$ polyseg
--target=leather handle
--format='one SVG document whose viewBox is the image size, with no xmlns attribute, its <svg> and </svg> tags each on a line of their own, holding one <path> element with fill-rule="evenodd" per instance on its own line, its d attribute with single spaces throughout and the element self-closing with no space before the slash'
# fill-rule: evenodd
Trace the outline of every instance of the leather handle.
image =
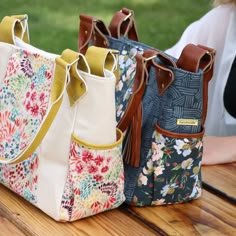
<svg viewBox="0 0 236 236">
<path fill-rule="evenodd" d="M 188 44 L 185 47 L 182 51 L 182 52 L 177 62 L 177 66 L 182 69 L 185 70 L 192 72 L 198 72 L 199 69 L 202 69 L 204 71 L 211 69 L 213 56 L 211 52 L 214 51 L 214 50 L 201 45 Z"/>
<path fill-rule="evenodd" d="M 174 75 L 172 70 L 168 68 L 168 66 L 175 67 L 177 67 L 176 63 L 168 56 L 162 52 L 157 50 L 151 49 L 149 49 L 145 51 L 145 54 L 147 62 L 155 69 L 156 79 L 158 89 L 158 93 L 161 97 L 164 93 L 173 82 L 174 80 Z M 158 58 L 159 61 L 157 62 L 156 58 Z"/>
<path fill-rule="evenodd" d="M 177 66 L 182 69 L 192 72 L 198 72 L 200 68 L 203 72 L 203 99 L 202 120 L 203 127 L 206 119 L 208 103 L 208 84 L 212 77 L 213 73 L 213 69 L 216 51 L 214 49 L 201 45 L 188 44 L 183 50 L 177 62 Z"/>
<path fill-rule="evenodd" d="M 69 72 L 70 76 L 68 78 L 70 79 L 68 80 L 66 88 L 70 104 L 70 106 L 73 106 L 88 90 L 87 85 L 85 81 L 80 75 L 78 72 L 78 68 L 88 73 L 90 73 L 90 69 L 88 64 L 83 54 L 81 54 L 70 49 L 65 49 L 67 50 L 64 50 L 61 56 L 62 59 L 68 63 Z"/>
<path fill-rule="evenodd" d="M 85 54 L 87 50 L 90 43 L 95 46 L 108 48 L 109 44 L 108 39 L 107 40 L 106 34 L 110 36 L 110 32 L 103 21 L 90 16 L 84 14 L 80 14 L 80 23 L 78 39 L 78 48 L 81 53 Z"/>
<path fill-rule="evenodd" d="M 134 18 L 134 12 L 131 10 L 126 8 L 122 8 L 122 10 L 115 13 L 110 23 L 109 28 L 110 31 L 112 36 L 116 38 L 120 38 L 122 34 L 123 35 L 128 38 L 135 41 L 138 41 L 138 35 L 136 26 Z"/>
<path fill-rule="evenodd" d="M 28 16 L 26 15 L 15 15 L 11 16 L 5 16 L 2 20 L 0 24 L 0 41 L 3 42 L 15 45 L 15 36 L 16 36 L 22 40 L 27 43 L 29 43 L 29 39 L 28 20 Z"/>
<path fill-rule="evenodd" d="M 120 120 L 118 124 L 118 128 L 125 131 L 130 124 L 135 113 L 141 101 L 145 91 L 146 86 L 146 82 L 148 79 L 148 71 L 150 66 L 153 66 L 155 68 L 157 77 L 156 77 L 158 88 L 159 94 L 162 95 L 174 81 L 174 75 L 172 71 L 167 67 L 160 64 L 156 63 L 154 59 L 158 57 L 160 59 L 170 66 L 177 67 L 174 61 L 163 53 L 156 50 L 149 49 L 145 50 L 143 55 L 137 54 L 136 57 L 136 74 L 135 74 L 133 90 L 129 103 L 124 114 Z"/>
<path fill-rule="evenodd" d="M 95 75 L 104 77 L 105 75 L 105 69 L 110 71 L 114 73 L 117 69 L 118 67 L 117 63 L 118 63 L 116 56 L 112 49 L 103 48 L 94 46 L 90 46 L 87 50 L 85 56 L 86 59 L 90 67 L 91 71 L 91 73 Z"/>
<path fill-rule="evenodd" d="M 113 50 L 94 46 L 90 46 L 86 52 L 85 57 L 83 54 L 75 52 L 69 49 L 64 50 L 62 54 L 62 58 L 69 63 L 70 69 L 70 80 L 67 86 L 67 91 L 70 103 L 71 106 L 79 100 L 88 90 L 87 85 L 83 78 L 79 74 L 77 69 L 84 71 L 91 74 L 104 77 L 105 75 L 105 69 L 110 71 L 114 73 L 117 69 L 117 61 L 113 52 Z"/>
<path fill-rule="evenodd" d="M 215 60 L 216 50 L 211 48 L 210 48 L 200 45 L 197 46 L 206 50 L 206 54 L 202 59 L 202 60 L 200 64 L 200 68 L 204 71 L 203 90 L 203 107 L 202 122 L 203 126 L 205 124 L 206 116 L 207 116 L 208 104 L 208 88 L 209 82 L 212 78 L 214 69 L 214 64 Z"/>
</svg>

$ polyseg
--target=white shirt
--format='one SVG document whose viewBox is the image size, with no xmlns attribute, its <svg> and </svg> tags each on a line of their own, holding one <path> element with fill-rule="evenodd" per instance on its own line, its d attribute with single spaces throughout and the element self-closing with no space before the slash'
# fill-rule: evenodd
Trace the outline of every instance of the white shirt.
<svg viewBox="0 0 236 236">
<path fill-rule="evenodd" d="M 236 52 L 236 5 L 232 4 L 224 4 L 226 5 L 221 5 L 215 8 L 210 11 L 197 21 L 189 25 L 186 29 L 178 42 L 171 48 L 165 51 L 169 54 L 177 58 L 179 57 L 182 50 L 187 43 L 200 44 L 216 49 L 216 54 L 213 77 L 209 84 L 208 111 L 205 126 L 207 135 L 226 136 L 236 135 L 236 119 L 231 116 L 226 110 L 224 106 L 223 99 L 224 90 Z"/>
</svg>

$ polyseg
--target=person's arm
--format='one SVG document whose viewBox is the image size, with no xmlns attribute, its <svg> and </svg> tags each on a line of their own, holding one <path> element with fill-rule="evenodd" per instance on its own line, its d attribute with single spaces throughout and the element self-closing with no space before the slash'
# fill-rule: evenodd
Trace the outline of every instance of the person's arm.
<svg viewBox="0 0 236 236">
<path fill-rule="evenodd" d="M 203 143 L 204 141 L 202 164 L 205 165 L 210 165 L 228 163 L 236 162 L 236 136 L 219 137 L 217 136 L 204 136 Z"/>
</svg>

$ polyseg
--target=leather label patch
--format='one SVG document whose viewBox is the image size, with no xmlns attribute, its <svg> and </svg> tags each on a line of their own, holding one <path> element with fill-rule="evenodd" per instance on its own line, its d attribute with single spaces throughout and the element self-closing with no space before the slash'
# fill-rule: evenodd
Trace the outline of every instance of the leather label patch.
<svg viewBox="0 0 236 236">
<path fill-rule="evenodd" d="M 194 126 L 198 126 L 198 120 L 194 119 L 177 119 L 177 125 L 185 125 Z"/>
</svg>

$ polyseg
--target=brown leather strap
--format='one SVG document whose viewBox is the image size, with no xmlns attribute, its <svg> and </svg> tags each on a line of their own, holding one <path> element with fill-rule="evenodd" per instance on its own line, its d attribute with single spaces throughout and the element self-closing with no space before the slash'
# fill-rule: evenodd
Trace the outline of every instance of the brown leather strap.
<svg viewBox="0 0 236 236">
<path fill-rule="evenodd" d="M 132 132 L 131 134 L 132 127 L 132 123 L 128 128 L 125 133 L 125 138 L 123 142 L 123 150 L 122 154 L 124 163 L 129 164 L 130 164 L 132 148 Z"/>
<path fill-rule="evenodd" d="M 206 63 L 202 63 L 203 65 L 207 65 L 203 67 L 204 74 L 203 89 L 203 107 L 202 122 L 203 126 L 205 124 L 206 116 L 207 116 L 208 104 L 208 89 L 209 81 L 212 79 L 214 67 L 215 56 L 216 52 L 215 50 L 211 48 L 207 48 L 207 50 L 209 51 L 205 53 L 210 55 L 206 58 L 209 58 Z M 202 47 L 203 46 L 199 45 L 200 46 Z M 205 48 L 206 50 L 206 47 L 204 47 Z M 209 60 L 209 64 L 208 62 Z"/>
<path fill-rule="evenodd" d="M 213 68 L 215 56 L 216 51 L 213 49 L 202 45 L 198 45 L 188 44 L 183 50 L 177 62 L 177 66 L 182 69 L 192 72 L 198 72 L 199 69 L 202 69 L 204 73 L 203 78 L 203 99 L 202 120 L 202 125 L 203 127 L 206 119 L 208 103 L 208 84 L 212 77 L 213 73 Z"/>
<path fill-rule="evenodd" d="M 128 105 L 124 114 L 120 120 L 117 126 L 120 130 L 125 131 L 130 124 L 132 120 L 134 113 L 135 115 L 136 110 L 141 102 L 145 90 L 146 84 L 147 74 L 145 58 L 142 55 L 138 54 L 136 56 L 136 72 L 135 76 L 133 89 L 131 97 Z"/>
<path fill-rule="evenodd" d="M 126 8 L 122 8 L 122 10 L 115 13 L 110 23 L 109 28 L 110 31 L 112 36 L 116 38 L 120 38 L 121 34 L 122 35 L 132 40 L 137 41 L 138 41 L 138 35 L 134 18 L 134 13 L 133 11 Z"/>
<path fill-rule="evenodd" d="M 126 133 L 126 139 L 124 143 L 125 144 L 123 148 L 123 154 L 124 162 L 131 165 L 135 167 L 139 166 L 141 148 L 141 144 L 142 110 L 142 105 L 141 101 L 146 87 L 147 73 L 146 69 L 146 64 L 145 60 L 143 56 L 137 53 L 136 58 L 136 73 L 134 82 L 133 91 L 132 95 L 126 110 L 124 114 L 118 124 L 117 127 Z"/>
<path fill-rule="evenodd" d="M 124 162 L 134 167 L 138 167 L 140 163 L 141 148 L 141 144 L 142 118 L 142 103 L 140 103 L 135 114 L 134 115 L 131 123 L 128 129 L 127 130 L 127 135 L 123 148 L 123 154 Z"/>
<path fill-rule="evenodd" d="M 148 69 L 151 65 L 155 68 L 157 77 L 158 91 L 161 96 L 171 84 L 174 80 L 174 76 L 172 71 L 166 67 L 159 64 L 155 63 L 154 58 L 159 57 L 165 60 L 170 65 L 176 67 L 176 63 L 169 58 L 163 53 L 156 50 L 148 49 L 144 52 L 143 56 L 139 54 L 136 55 L 137 64 L 136 65 L 136 73 L 134 81 L 133 91 L 128 105 L 124 114 L 119 122 L 118 127 L 120 129 L 123 131 L 127 129 L 131 122 L 134 114 L 140 103 L 144 94 L 147 78 L 148 80 Z"/>
<path fill-rule="evenodd" d="M 173 72 L 165 67 L 155 63 L 153 59 L 157 56 L 161 56 L 164 60 L 168 61 L 168 57 L 164 54 L 158 51 L 154 50 L 146 50 L 143 55 L 137 54 L 136 57 L 137 62 L 136 67 L 136 72 L 133 89 L 133 92 L 127 108 L 125 112 L 118 125 L 118 128 L 124 131 L 127 130 L 127 139 L 125 143 L 124 150 L 124 159 L 125 163 L 132 165 L 130 166 L 138 167 L 140 162 L 142 126 L 142 100 L 145 90 L 146 86 L 146 82 L 148 79 L 148 71 L 150 66 L 152 66 L 156 69 L 157 77 L 160 81 L 157 80 L 160 90 L 162 94 L 170 85 L 174 79 Z M 170 60 L 169 61 L 170 64 L 174 64 L 173 66 L 176 66 L 174 62 Z"/>
<path fill-rule="evenodd" d="M 150 50 L 146 50 L 144 54 L 146 58 L 147 63 L 148 63 L 154 67 L 156 73 L 156 80 L 158 89 L 158 93 L 161 97 L 164 93 L 173 82 L 174 80 L 174 76 L 173 71 L 166 66 L 165 65 L 171 66 L 173 67 L 177 67 L 176 63 L 169 57 L 165 54 L 164 53 L 157 50 L 149 49 Z M 154 58 L 160 58 L 158 59 L 166 65 L 159 64 L 155 62 Z"/>
<path fill-rule="evenodd" d="M 142 112 L 142 103 L 141 103 L 145 90 L 148 77 L 148 71 L 151 66 L 155 68 L 156 74 L 156 79 L 158 87 L 159 95 L 162 95 L 166 90 L 174 81 L 174 75 L 172 71 L 163 65 L 155 62 L 154 58 L 158 57 L 165 64 L 173 67 L 177 66 L 187 71 L 196 72 L 200 69 L 203 69 L 204 73 L 203 96 L 203 121 L 205 121 L 207 106 L 208 83 L 212 76 L 214 58 L 215 50 L 206 49 L 199 46 L 191 45 L 187 45 L 184 49 L 176 65 L 176 63 L 163 53 L 156 50 L 146 50 L 142 56 L 138 54 L 136 57 L 137 62 L 136 69 L 136 73 L 132 95 L 125 113 L 118 124 L 118 128 L 124 131 L 127 129 L 127 138 L 126 145 L 124 148 L 124 154 L 125 162 L 135 167 L 139 166 L 140 159 L 141 145 Z"/>
<path fill-rule="evenodd" d="M 209 68 L 208 67 L 211 62 L 211 56 L 206 49 L 193 44 L 189 44 L 187 45 L 186 45 L 181 54 L 177 62 L 177 66 L 182 69 L 188 71 L 196 73 L 200 69 L 205 70 L 205 68 Z"/>
<path fill-rule="evenodd" d="M 92 42 L 92 45 L 100 47 L 105 47 L 106 49 L 109 45 L 108 39 L 107 39 L 106 35 L 110 35 L 110 31 L 109 30 L 106 26 L 104 22 L 93 17 L 84 14 L 80 14 L 80 24 L 78 40 L 78 48 L 81 53 L 85 54 L 90 42 Z"/>
<path fill-rule="evenodd" d="M 138 167 L 140 163 L 141 147 L 142 123 L 142 103 L 140 103 L 138 108 L 137 109 L 132 121 L 132 128 L 131 132 L 132 140 L 132 146 L 131 153 L 130 164 L 135 167 Z"/>
</svg>

